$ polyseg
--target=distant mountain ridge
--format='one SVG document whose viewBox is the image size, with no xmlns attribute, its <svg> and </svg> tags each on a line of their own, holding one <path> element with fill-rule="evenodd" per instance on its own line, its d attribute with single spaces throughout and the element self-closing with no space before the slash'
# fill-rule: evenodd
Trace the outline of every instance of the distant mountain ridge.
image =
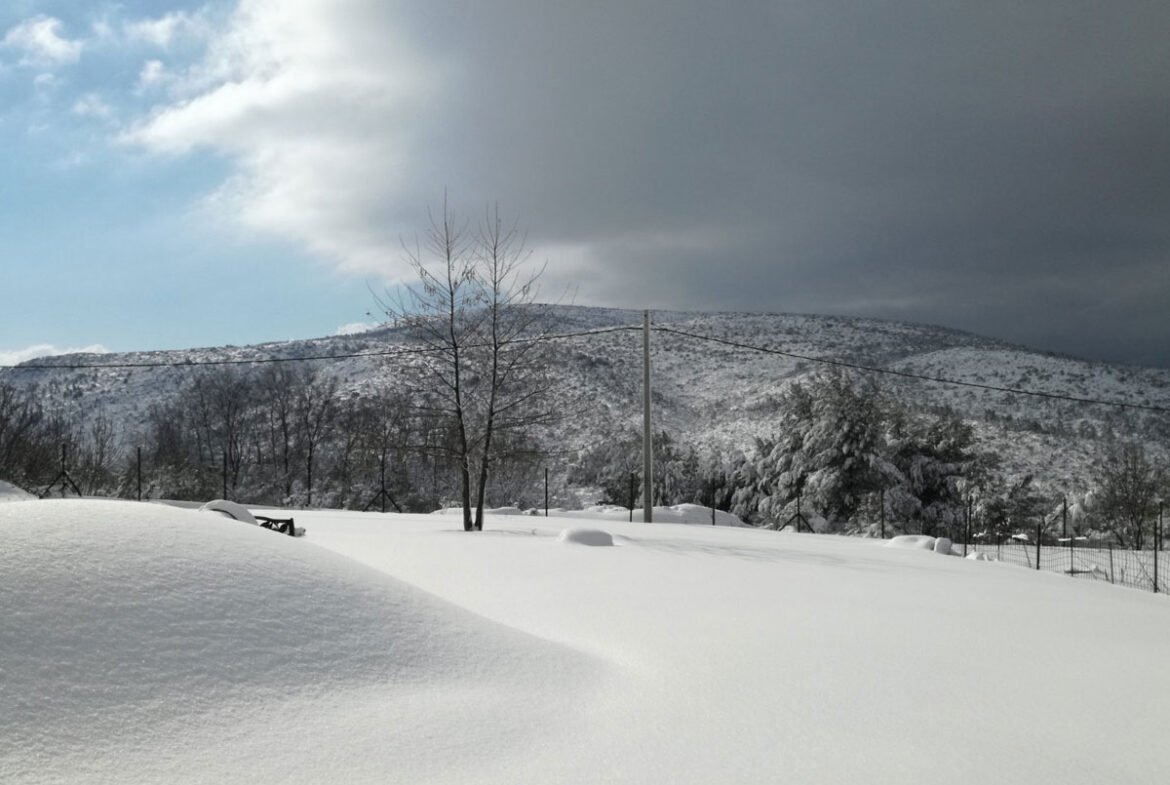
<svg viewBox="0 0 1170 785">
<path fill-rule="evenodd" d="M 654 311 L 653 324 L 732 342 L 777 349 L 811 359 L 800 359 L 655 331 L 651 339 L 655 426 L 679 439 L 729 450 L 745 449 L 777 428 L 782 390 L 821 369 L 820 359 L 994 386 L 1170 408 L 1170 370 L 1084 361 L 952 329 L 894 321 L 813 315 Z M 1155 452 L 1165 453 L 1170 417 L 1153 413 L 881 376 L 882 389 L 916 411 L 953 410 L 974 425 L 984 445 L 1002 454 L 1009 472 L 1035 474 L 1038 482 L 1053 489 L 1085 487 L 1104 440 L 1112 436 L 1143 441 Z M 127 444 L 132 443 L 147 407 L 178 392 L 193 374 L 205 371 L 195 363 L 312 357 L 389 352 L 412 345 L 402 328 L 384 327 L 362 333 L 258 345 L 42 358 L 25 365 L 54 366 L 53 370 L 0 370 L 0 381 L 23 387 L 35 385 L 45 405 L 83 421 L 101 411 L 114 421 Z M 551 358 L 564 410 L 575 413 L 544 438 L 558 453 L 585 447 L 623 427 L 641 427 L 641 333 L 634 329 L 558 340 Z M 338 378 L 344 395 L 362 395 L 378 387 L 397 385 L 399 364 L 418 361 L 409 357 L 357 356 L 316 362 Z M 641 325 L 641 311 L 575 306 L 549 306 L 555 333 Z M 167 363 L 166 367 L 57 370 L 82 361 L 98 364 Z"/>
</svg>

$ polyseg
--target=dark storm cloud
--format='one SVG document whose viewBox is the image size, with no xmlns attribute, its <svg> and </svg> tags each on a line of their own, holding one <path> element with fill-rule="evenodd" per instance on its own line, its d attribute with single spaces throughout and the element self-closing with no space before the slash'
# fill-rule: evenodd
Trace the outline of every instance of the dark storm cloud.
<svg viewBox="0 0 1170 785">
<path fill-rule="evenodd" d="M 1170 194 L 1170 7 L 1163 2 L 825 3 L 555 3 L 514 0 L 490 4 L 412 3 L 393 10 L 374 2 L 366 9 L 419 51 L 439 85 L 401 119 L 409 143 L 392 200 L 378 209 L 403 224 L 447 188 L 465 212 L 496 198 L 532 229 L 532 243 L 576 260 L 572 267 L 550 257 L 552 282 L 576 284 L 581 302 L 611 305 L 842 313 L 942 323 L 1080 355 L 1170 365 L 1170 266 L 1167 259 Z"/>
</svg>

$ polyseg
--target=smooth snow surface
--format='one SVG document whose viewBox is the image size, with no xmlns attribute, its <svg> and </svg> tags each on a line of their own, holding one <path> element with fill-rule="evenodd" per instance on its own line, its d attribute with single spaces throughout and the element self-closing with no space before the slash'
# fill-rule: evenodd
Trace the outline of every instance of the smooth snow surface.
<svg viewBox="0 0 1170 785">
<path fill-rule="evenodd" d="M 606 522 L 618 548 L 563 547 L 560 532 L 590 526 L 577 518 L 489 518 L 486 531 L 467 534 L 449 517 L 299 511 L 314 539 L 298 540 L 194 512 L 126 503 L 58 501 L 0 505 L 0 782 L 7 783 L 665 783 L 1151 783 L 1170 777 L 1160 733 L 1170 724 L 1170 705 L 1156 689 L 1170 655 L 1170 602 L 1165 597 L 991 563 L 930 557 L 866 540 L 720 527 Z"/>
</svg>

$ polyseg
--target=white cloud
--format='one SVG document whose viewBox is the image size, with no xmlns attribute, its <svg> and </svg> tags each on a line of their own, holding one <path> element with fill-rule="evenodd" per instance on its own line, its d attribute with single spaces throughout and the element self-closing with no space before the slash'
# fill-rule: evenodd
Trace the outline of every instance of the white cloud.
<svg viewBox="0 0 1170 785">
<path fill-rule="evenodd" d="M 204 59 L 175 78 L 172 103 L 158 107 L 121 138 L 158 154 L 185 154 L 200 148 L 224 154 L 236 163 L 236 174 L 208 198 L 208 205 L 248 229 L 292 239 L 348 271 L 384 272 L 387 260 L 399 258 L 398 229 L 390 227 L 383 210 L 392 202 L 405 167 L 408 123 L 420 110 L 422 93 L 435 77 L 436 67 L 425 67 L 396 36 L 386 4 L 373 0 L 307 0 L 295 4 L 274 0 L 244 0 L 225 28 L 211 39 Z"/>
<path fill-rule="evenodd" d="M 113 110 L 98 94 L 90 92 L 84 95 L 73 104 L 71 111 L 75 115 L 105 120 L 111 120 L 114 114 Z"/>
<path fill-rule="evenodd" d="M 339 326 L 336 330 L 335 335 L 342 336 L 360 334 L 376 329 L 380 326 L 378 323 L 368 322 L 354 322 Z"/>
<path fill-rule="evenodd" d="M 114 28 L 107 19 L 99 19 L 93 23 L 92 28 L 95 37 L 100 40 L 112 40 L 115 36 Z"/>
<path fill-rule="evenodd" d="M 144 63 L 139 75 L 136 89 L 140 92 L 152 89 L 165 84 L 172 80 L 173 76 L 160 60 L 154 59 Z"/>
<path fill-rule="evenodd" d="M 36 75 L 33 80 L 34 87 L 40 90 L 49 90 L 58 86 L 61 80 L 54 74 L 49 72 L 44 72 Z"/>
<path fill-rule="evenodd" d="M 123 30 L 127 39 L 144 42 L 163 49 L 167 48 L 178 39 L 185 37 L 203 38 L 211 34 L 211 27 L 202 14 L 198 12 L 193 14 L 183 11 L 169 12 L 160 18 L 138 20 L 126 23 Z"/>
<path fill-rule="evenodd" d="M 49 344 L 38 344 L 22 349 L 8 351 L 0 349 L 0 365 L 5 366 L 15 365 L 38 358 L 71 354 L 102 354 L 109 353 L 108 349 L 103 346 L 96 344 L 78 348 L 58 348 Z"/>
<path fill-rule="evenodd" d="M 24 66 L 44 68 L 74 63 L 80 58 L 84 44 L 82 40 L 74 40 L 63 37 L 60 33 L 63 24 L 57 18 L 40 15 L 24 21 L 8 30 L 0 45 L 6 48 L 18 50 L 23 53 L 20 64 Z"/>
</svg>

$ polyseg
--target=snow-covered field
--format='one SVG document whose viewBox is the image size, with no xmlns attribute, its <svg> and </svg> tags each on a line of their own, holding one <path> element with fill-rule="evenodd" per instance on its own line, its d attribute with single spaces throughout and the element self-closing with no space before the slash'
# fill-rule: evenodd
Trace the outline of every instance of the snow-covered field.
<svg viewBox="0 0 1170 785">
<path fill-rule="evenodd" d="M 148 504 L 94 501 L 15 501 L 0 508 L 0 783 L 768 783 L 1152 783 L 1170 777 L 1170 757 L 1160 742 L 1170 720 L 1164 685 L 1170 654 L 1170 601 L 1161 596 L 870 541 L 714 526 L 508 515 L 489 516 L 486 532 L 465 534 L 454 517 L 313 511 L 292 513 L 309 535 L 293 539 L 206 513 Z"/>
</svg>

